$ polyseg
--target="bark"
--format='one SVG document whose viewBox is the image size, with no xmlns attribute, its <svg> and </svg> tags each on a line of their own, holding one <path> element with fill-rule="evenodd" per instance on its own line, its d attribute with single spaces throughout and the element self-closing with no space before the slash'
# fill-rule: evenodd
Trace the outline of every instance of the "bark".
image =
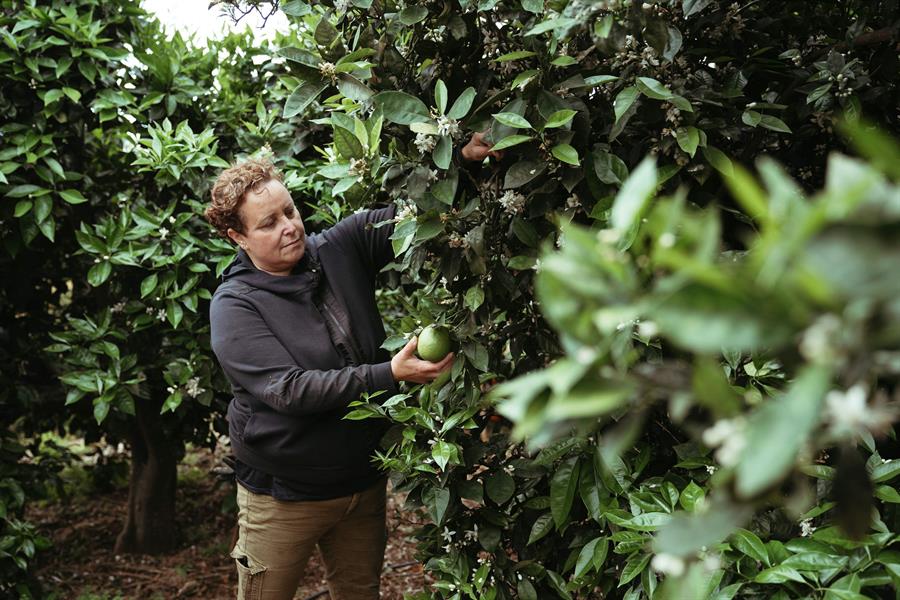
<svg viewBox="0 0 900 600">
<path fill-rule="evenodd" d="M 147 400 L 137 400 L 135 404 L 135 422 L 131 436 L 132 467 L 131 471 L 127 520 L 116 541 L 115 550 L 117 554 L 131 553 L 140 554 L 158 554 L 173 550 L 176 541 L 175 518 L 175 496 L 177 476 L 177 465 L 173 441 L 166 439 L 160 415 L 160 403 Z"/>
</svg>

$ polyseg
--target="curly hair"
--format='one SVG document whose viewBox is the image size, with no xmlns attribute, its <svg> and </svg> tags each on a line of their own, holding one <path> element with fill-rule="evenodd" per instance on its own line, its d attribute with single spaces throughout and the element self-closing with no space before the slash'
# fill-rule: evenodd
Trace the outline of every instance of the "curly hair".
<svg viewBox="0 0 900 600">
<path fill-rule="evenodd" d="M 268 159 L 250 159 L 231 166 L 219 175 L 212 187 L 211 194 L 211 201 L 205 212 L 205 218 L 217 231 L 220 235 L 228 239 L 227 232 L 229 228 L 242 233 L 244 229 L 239 213 L 239 209 L 247 192 L 252 191 L 256 192 L 266 183 L 271 180 L 283 181 L 282 175 Z"/>
</svg>

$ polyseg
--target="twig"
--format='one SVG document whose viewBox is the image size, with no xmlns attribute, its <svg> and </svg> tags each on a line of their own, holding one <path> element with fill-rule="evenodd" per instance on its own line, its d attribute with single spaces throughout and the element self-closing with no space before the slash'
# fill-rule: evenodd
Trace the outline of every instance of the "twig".
<svg viewBox="0 0 900 600">
<path fill-rule="evenodd" d="M 399 563 L 395 564 L 387 565 L 387 568 L 396 570 L 410 566 L 421 564 L 417 561 L 406 561 L 408 562 Z"/>
</svg>

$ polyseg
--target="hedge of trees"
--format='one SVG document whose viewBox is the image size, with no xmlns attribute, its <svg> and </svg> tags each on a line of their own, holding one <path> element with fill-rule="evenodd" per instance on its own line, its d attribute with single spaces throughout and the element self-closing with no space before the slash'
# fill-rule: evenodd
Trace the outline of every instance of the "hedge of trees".
<svg viewBox="0 0 900 600">
<path fill-rule="evenodd" d="M 388 418 L 395 424 L 377 458 L 432 520 L 419 534 L 421 558 L 436 580 L 434 595 L 446 598 L 731 597 L 861 598 L 889 593 L 900 577 L 896 540 L 899 466 L 893 432 L 898 312 L 895 280 L 897 197 L 897 1 L 823 3 L 812 12 L 804 2 L 456 0 L 415 4 L 374 0 L 231 4 L 236 10 L 280 8 L 290 17 L 292 29 L 269 46 L 237 34 L 199 49 L 179 38 L 169 39 L 133 2 L 3 2 L 1 68 L 9 87 L 2 97 L 3 261 L 4 352 L 0 398 L 4 421 L 0 572 L 18 582 L 41 539 L 20 519 L 26 496 L 40 494 L 33 471 L 54 461 L 18 460 L 32 434 L 52 428 L 129 443 L 134 507 L 118 543 L 123 551 L 166 551 L 175 541 L 159 524 L 174 517 L 175 465 L 187 442 L 214 444 L 228 392 L 209 351 L 205 304 L 232 252 L 199 218 L 215 170 L 241 155 L 270 152 L 287 173 L 287 184 L 315 227 L 373 203 L 396 202 L 395 252 L 382 302 L 395 348 L 426 323 L 450 327 L 459 351 L 450 382 L 356 402 L 347 418 Z M 481 165 L 461 164 L 453 150 L 474 131 L 485 131 L 504 158 Z"/>
</svg>

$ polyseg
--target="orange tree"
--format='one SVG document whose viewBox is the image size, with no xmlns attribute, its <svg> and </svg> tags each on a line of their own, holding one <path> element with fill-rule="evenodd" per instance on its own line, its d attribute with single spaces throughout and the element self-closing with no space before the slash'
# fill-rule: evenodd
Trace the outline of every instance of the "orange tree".
<svg viewBox="0 0 900 600">
<path fill-rule="evenodd" d="M 232 250 L 212 239 L 200 214 L 210 177 L 241 149 L 256 150 L 266 144 L 285 153 L 305 143 L 295 123 L 276 121 L 273 109 L 280 110 L 279 81 L 271 67 L 261 68 L 252 58 L 266 49 L 255 46 L 250 33 L 235 34 L 201 49 L 176 36 L 171 40 L 135 2 L 2 2 L 0 62 L 4 83 L 0 106 L 0 186 L 3 242 L 0 254 L 3 359 L 0 369 L 0 407 L 4 425 L 0 457 L 0 588 L 4 593 L 21 583 L 18 593 L 25 594 L 28 563 L 45 543 L 22 519 L 26 498 L 42 494 L 35 466 L 52 463 L 37 434 L 52 429 L 114 444 L 125 441 L 131 451 L 132 467 L 128 518 L 118 539 L 118 551 L 157 552 L 171 548 L 179 537 L 174 525 L 176 464 L 187 442 L 212 445 L 222 423 L 225 386 L 209 352 L 205 303 Z M 25 465 L 23 441 L 34 458 Z"/>
<path fill-rule="evenodd" d="M 897 54 L 894 2 L 833 2 L 811 11 L 802 2 L 731 3 L 705 0 L 647 2 L 455 1 L 416 4 L 357 0 L 311 5 L 296 0 L 281 3 L 305 42 L 279 51 L 296 81 L 283 115 L 304 115 L 326 127 L 317 179 L 331 183 L 321 201 L 332 213 L 387 199 L 399 205 L 393 237 L 397 258 L 389 274 L 413 301 L 387 291 L 382 298 L 396 335 L 385 344 L 393 350 L 416 328 L 435 321 L 452 329 L 459 354 L 449 382 L 356 402 L 348 418 L 387 418 L 396 423 L 378 458 L 433 521 L 419 532 L 421 553 L 441 597 L 718 597 L 811 594 L 827 597 L 860 597 L 863 586 L 886 588 L 897 575 L 897 556 L 891 552 L 897 491 L 888 484 L 876 488 L 881 517 L 869 522 L 866 510 L 848 510 L 872 482 L 886 484 L 897 475 L 897 463 L 881 456 L 869 429 L 886 432 L 893 413 L 876 411 L 858 428 L 808 444 L 826 391 L 852 386 L 833 370 L 803 369 L 785 345 L 805 330 L 811 345 L 829 336 L 828 319 L 810 326 L 820 307 L 767 301 L 778 273 L 793 269 L 792 255 L 815 232 L 795 198 L 825 181 L 825 155 L 842 144 L 834 130 L 838 114 L 867 115 L 895 131 Z M 453 151 L 471 131 L 485 131 L 505 159 L 476 166 L 460 164 Z M 794 183 L 769 162 L 761 166 L 769 197 L 735 168 L 763 154 L 775 155 L 799 183 Z M 725 277 L 715 267 L 761 245 L 771 249 L 773 264 L 740 267 Z M 831 483 L 837 476 L 846 533 L 827 526 Z M 655 189 L 685 190 L 652 214 L 652 227 L 641 224 Z M 847 443 L 845 467 L 834 470 L 822 450 Z M 517 423 L 516 437 L 492 410 L 492 399 L 505 399 L 500 412 Z M 646 254 L 650 235 L 659 235 L 672 251 Z M 849 444 L 858 433 L 869 458 L 860 458 Z M 821 204 L 832 206 L 843 192 L 832 185 Z M 856 166 L 862 180 L 882 181 L 879 173 Z M 866 460 L 871 474 L 843 483 Z M 874 182 L 887 206 L 894 189 Z M 840 179 L 851 163 L 838 161 L 833 177 Z M 733 194 L 723 186 L 722 174 L 735 178 Z M 858 402 L 859 389 L 833 400 Z M 769 288 L 740 278 L 769 278 Z M 891 164 L 885 149 L 875 165 Z"/>
</svg>

